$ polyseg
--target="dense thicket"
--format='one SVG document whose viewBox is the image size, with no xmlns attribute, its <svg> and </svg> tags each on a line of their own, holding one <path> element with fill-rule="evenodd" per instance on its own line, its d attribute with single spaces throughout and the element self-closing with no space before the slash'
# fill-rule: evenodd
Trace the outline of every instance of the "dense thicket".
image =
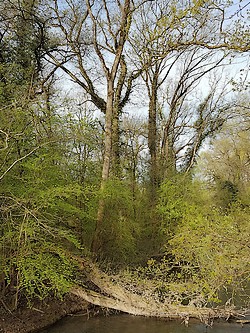
<svg viewBox="0 0 250 333">
<path fill-rule="evenodd" d="M 80 280 L 76 257 L 89 256 L 116 268 L 133 267 L 133 273 L 124 272 L 120 279 L 125 285 L 131 282 L 135 291 L 161 300 L 165 297 L 177 303 L 202 305 L 218 301 L 225 296 L 233 303 L 235 295 L 246 294 L 249 281 L 250 191 L 249 156 L 249 114 L 248 80 L 249 32 L 246 23 L 249 5 L 225 1 L 99 1 L 77 0 L 59 1 L 3 0 L 0 5 L 0 234 L 0 296 L 5 307 L 15 308 L 23 298 L 31 302 L 35 298 L 62 296 L 69 288 Z M 140 285 L 148 286 L 142 293 Z"/>
</svg>

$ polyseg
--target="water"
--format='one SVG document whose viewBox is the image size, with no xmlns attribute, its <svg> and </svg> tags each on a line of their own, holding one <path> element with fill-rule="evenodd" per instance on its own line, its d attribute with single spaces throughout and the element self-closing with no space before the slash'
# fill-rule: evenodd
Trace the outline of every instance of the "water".
<svg viewBox="0 0 250 333">
<path fill-rule="evenodd" d="M 114 316 L 108 316 L 106 317 L 102 316 L 91 318 L 87 320 L 85 316 L 79 316 L 67 317 L 61 320 L 57 323 L 49 328 L 42 331 L 39 333 L 250 333 L 250 325 L 246 324 L 242 327 L 237 323 L 228 323 L 226 322 L 214 323 L 213 328 L 207 327 L 197 321 L 192 321 L 187 328 L 186 326 L 179 321 L 168 321 L 150 318 L 138 317 L 127 315 L 118 315 Z"/>
</svg>

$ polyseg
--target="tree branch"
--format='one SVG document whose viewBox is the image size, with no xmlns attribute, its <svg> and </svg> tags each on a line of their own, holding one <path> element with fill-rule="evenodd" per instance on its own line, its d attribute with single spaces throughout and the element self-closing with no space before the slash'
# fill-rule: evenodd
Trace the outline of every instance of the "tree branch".
<svg viewBox="0 0 250 333">
<path fill-rule="evenodd" d="M 0 177 L 0 182 L 4 177 L 15 165 L 31 155 L 36 151 L 46 145 L 51 143 L 53 142 L 48 142 L 46 143 L 45 143 L 41 145 L 36 147 L 28 153 L 16 160 L 8 167 Z"/>
</svg>

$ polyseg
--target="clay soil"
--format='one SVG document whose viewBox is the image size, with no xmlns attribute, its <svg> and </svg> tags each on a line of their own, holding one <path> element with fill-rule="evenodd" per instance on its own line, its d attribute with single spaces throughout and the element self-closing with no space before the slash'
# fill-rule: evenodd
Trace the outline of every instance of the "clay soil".
<svg viewBox="0 0 250 333">
<path fill-rule="evenodd" d="M 21 307 L 17 310 L 13 312 L 8 311 L 0 302 L 0 333 L 27 333 L 36 332 L 42 329 L 51 325 L 60 319 L 68 315 L 73 314 L 80 311 L 85 312 L 87 317 L 89 312 L 88 307 L 89 304 L 85 301 L 74 295 L 68 294 L 62 301 L 58 300 L 49 300 L 42 302 L 36 302 L 29 308 L 26 306 Z"/>
</svg>

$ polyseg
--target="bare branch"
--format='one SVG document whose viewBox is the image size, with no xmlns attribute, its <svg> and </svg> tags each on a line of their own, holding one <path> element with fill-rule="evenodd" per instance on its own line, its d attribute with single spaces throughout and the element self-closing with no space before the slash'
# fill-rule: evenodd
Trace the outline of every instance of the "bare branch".
<svg viewBox="0 0 250 333">
<path fill-rule="evenodd" d="M 60 62 L 49 52 L 47 54 L 53 61 L 52 63 L 58 67 L 59 69 L 59 67 L 72 78 L 73 81 L 83 87 L 86 92 L 90 94 L 92 101 L 101 111 L 105 113 L 106 107 L 106 103 L 101 97 L 96 94 L 94 88 L 93 84 L 91 80 L 87 74 L 83 66 L 81 66 L 80 66 L 82 75 L 86 75 L 84 77 L 87 83 L 85 83 L 81 80 L 70 70 L 66 67 Z M 80 64 L 81 65 L 81 61 Z"/>
<path fill-rule="evenodd" d="M 87 8 L 88 8 L 88 12 L 92 21 L 93 27 L 93 42 L 95 50 L 96 53 L 101 63 L 105 74 L 108 79 L 110 75 L 110 71 L 106 63 L 102 53 L 99 47 L 97 40 L 97 19 L 98 18 L 94 17 L 91 6 L 89 0 L 86 0 Z"/>
<path fill-rule="evenodd" d="M 51 142 L 46 142 L 48 143 L 41 144 L 41 145 L 36 147 L 33 149 L 28 153 L 16 160 L 8 167 L 0 177 L 0 182 L 8 172 L 18 163 L 25 159 L 31 155 L 36 151 L 41 148 L 47 145 L 53 143 Z"/>
<path fill-rule="evenodd" d="M 9 137 L 8 133 L 7 133 L 4 131 L 0 129 L 0 133 L 1 133 L 6 137 L 3 139 L 4 143 L 4 147 L 2 148 L 0 148 L 0 151 L 6 150 L 8 147 L 8 141 Z"/>
</svg>

